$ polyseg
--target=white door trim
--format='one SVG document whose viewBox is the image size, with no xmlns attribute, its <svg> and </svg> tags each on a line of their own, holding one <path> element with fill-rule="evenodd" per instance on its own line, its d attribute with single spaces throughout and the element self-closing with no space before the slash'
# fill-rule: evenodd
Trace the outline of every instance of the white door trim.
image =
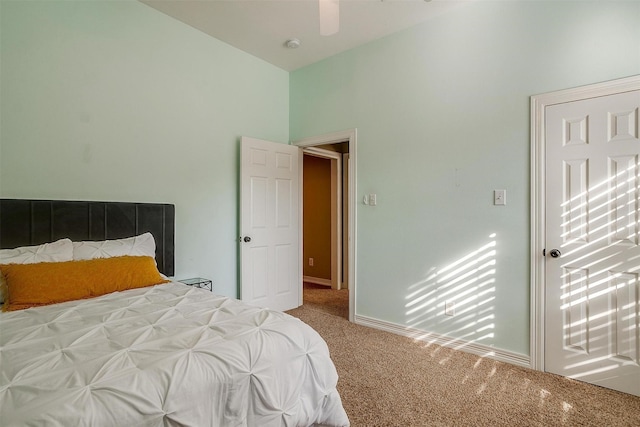
<svg viewBox="0 0 640 427">
<path fill-rule="evenodd" d="M 621 79 L 537 95 L 531 97 L 531 297 L 530 320 L 530 349 L 531 367 L 536 370 L 545 371 L 544 329 L 545 321 L 545 260 L 542 253 L 545 248 L 545 215 L 546 209 L 545 202 L 546 198 L 545 189 L 545 110 L 547 106 L 614 94 L 638 89 L 640 85 L 640 75 Z"/>
<path fill-rule="evenodd" d="M 354 318 L 356 311 L 356 266 L 357 260 L 356 253 L 357 223 L 356 225 L 357 211 L 356 197 L 357 191 L 356 185 L 357 181 L 357 130 L 355 128 L 323 135 L 306 138 L 292 142 L 292 144 L 301 148 L 313 147 L 319 145 L 343 142 L 348 141 L 350 154 L 349 163 L 348 190 L 348 260 L 349 258 L 347 275 L 349 284 L 348 288 L 349 296 L 349 321 L 354 323 Z M 302 241 L 299 248 L 302 254 Z M 302 227 L 302 218 L 300 221 L 300 227 Z"/>
<path fill-rule="evenodd" d="M 342 185 L 342 156 L 340 153 L 314 147 L 303 148 L 303 154 L 309 155 L 329 160 L 331 163 L 331 203 L 330 207 L 331 215 L 331 228 L 330 232 L 331 236 L 331 278 L 328 282 L 333 289 L 341 290 L 342 286 L 342 279 L 341 275 L 342 269 L 342 205 L 341 201 L 342 197 L 341 191 Z M 300 185 L 304 187 L 304 174 Z M 300 168 L 304 171 L 304 165 Z"/>
</svg>

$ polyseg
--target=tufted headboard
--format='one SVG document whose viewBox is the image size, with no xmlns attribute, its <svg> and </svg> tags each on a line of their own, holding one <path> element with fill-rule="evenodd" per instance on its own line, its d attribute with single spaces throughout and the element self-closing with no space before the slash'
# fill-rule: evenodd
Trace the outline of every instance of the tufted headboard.
<svg viewBox="0 0 640 427">
<path fill-rule="evenodd" d="M 69 238 L 74 241 L 89 240 L 95 241 L 125 238 L 149 232 L 153 235 L 156 243 L 156 259 L 159 271 L 168 276 L 174 276 L 174 236 L 175 206 L 170 204 L 115 202 L 41 200 L 40 200 L 0 199 L 0 249 L 43 244 L 63 238 Z"/>
</svg>

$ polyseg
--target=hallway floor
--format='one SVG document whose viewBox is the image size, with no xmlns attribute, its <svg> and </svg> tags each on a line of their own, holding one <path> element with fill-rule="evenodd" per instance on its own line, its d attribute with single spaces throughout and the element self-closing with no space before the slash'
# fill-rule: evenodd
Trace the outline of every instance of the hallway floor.
<svg viewBox="0 0 640 427">
<path fill-rule="evenodd" d="M 335 290 L 330 287 L 305 282 L 303 292 L 303 304 L 310 308 L 348 319 L 349 307 L 349 289 Z"/>
</svg>

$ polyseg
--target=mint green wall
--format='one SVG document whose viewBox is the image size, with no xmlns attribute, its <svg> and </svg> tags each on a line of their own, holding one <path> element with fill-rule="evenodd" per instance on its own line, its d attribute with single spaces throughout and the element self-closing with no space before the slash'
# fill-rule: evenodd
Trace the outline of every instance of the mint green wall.
<svg viewBox="0 0 640 427">
<path fill-rule="evenodd" d="M 531 95 L 640 74 L 640 2 L 517 2 L 492 1 L 471 3 L 429 22 L 293 72 L 290 78 L 290 133 L 293 140 L 350 128 L 358 128 L 357 200 L 370 193 L 378 193 L 378 206 L 358 206 L 357 287 L 357 314 L 521 353 L 529 354 L 530 194 L 530 122 L 529 101 Z M 493 206 L 493 189 L 507 189 L 507 206 Z M 456 301 L 456 317 L 444 316 L 444 301 Z"/>
<path fill-rule="evenodd" d="M 137 1 L 68 1 L 24 2 L 1 1 L 0 138 L 0 197 L 167 202 L 176 204 L 176 277 L 204 276 L 213 279 L 218 293 L 237 296 L 237 213 L 239 137 L 245 135 L 287 143 L 288 139 L 288 73 L 206 35 Z"/>
<path fill-rule="evenodd" d="M 236 296 L 238 137 L 244 135 L 283 142 L 349 128 L 358 127 L 358 197 L 377 192 L 379 205 L 358 207 L 358 286 L 357 314 L 461 338 L 525 354 L 529 352 L 529 95 L 640 74 L 640 2 L 478 2 L 461 7 L 432 21 L 289 74 L 203 34 L 140 3 L 129 1 L 0 2 L 0 197 L 87 199 L 176 203 L 177 215 L 177 277 L 200 275 L 213 279 L 220 294 Z M 492 206 L 493 189 L 507 189 L 507 207 Z M 444 301 L 456 301 L 456 317 L 443 316 Z"/>
</svg>

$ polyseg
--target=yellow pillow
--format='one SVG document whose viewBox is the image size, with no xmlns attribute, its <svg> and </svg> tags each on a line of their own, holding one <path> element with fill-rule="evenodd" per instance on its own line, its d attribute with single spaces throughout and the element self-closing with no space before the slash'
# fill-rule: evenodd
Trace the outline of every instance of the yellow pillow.
<svg viewBox="0 0 640 427">
<path fill-rule="evenodd" d="M 4 276 L 8 292 L 8 296 L 3 307 L 4 312 L 38 306 L 94 297 L 117 291 L 149 286 L 166 282 L 158 272 L 154 259 L 148 256 L 121 256 L 123 257 L 101 258 L 90 260 L 59 262 L 50 262 L 30 264 L 14 264 L 0 265 L 0 270 Z"/>
</svg>

